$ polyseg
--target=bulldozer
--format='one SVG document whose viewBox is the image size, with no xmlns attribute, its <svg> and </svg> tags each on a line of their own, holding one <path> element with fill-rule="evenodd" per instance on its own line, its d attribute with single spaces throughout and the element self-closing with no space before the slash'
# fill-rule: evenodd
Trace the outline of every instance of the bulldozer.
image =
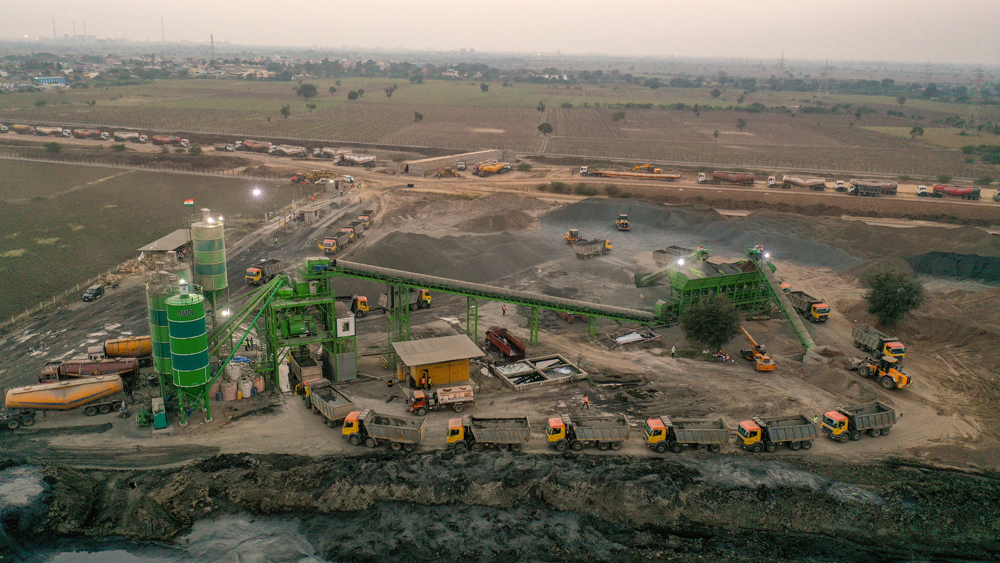
<svg viewBox="0 0 1000 563">
<path fill-rule="evenodd" d="M 616 229 L 619 231 L 630 231 L 630 226 L 628 216 L 627 214 L 620 214 L 617 219 L 615 223 Z"/>
<path fill-rule="evenodd" d="M 879 359 L 867 358 L 857 367 L 859 374 L 863 377 L 876 379 L 883 388 L 890 390 L 908 387 L 912 382 L 912 378 L 902 371 L 902 367 L 898 359 L 890 356 L 883 356 Z"/>
<path fill-rule="evenodd" d="M 662 169 L 657 168 L 650 164 L 641 164 L 643 165 L 638 165 L 632 168 L 632 171 L 642 171 L 654 174 L 658 174 L 662 173 Z"/>
<path fill-rule="evenodd" d="M 439 167 L 439 172 L 434 176 L 437 178 L 458 178 L 461 176 L 450 167 Z"/>
<path fill-rule="evenodd" d="M 741 349 L 741 355 L 746 359 L 755 363 L 755 369 L 758 371 L 771 371 L 776 370 L 776 365 L 770 357 L 766 353 L 766 349 L 764 345 L 758 344 L 745 328 L 741 326 L 740 330 L 747 340 L 751 349 Z"/>
<path fill-rule="evenodd" d="M 582 239 L 579 233 L 579 229 L 571 229 L 564 235 L 564 240 L 566 244 L 571 245 L 575 242 Z"/>
</svg>

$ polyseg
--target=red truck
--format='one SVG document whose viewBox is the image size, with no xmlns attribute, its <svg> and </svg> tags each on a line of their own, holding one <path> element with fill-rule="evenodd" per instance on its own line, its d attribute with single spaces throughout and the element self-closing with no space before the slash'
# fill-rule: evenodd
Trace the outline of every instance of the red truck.
<svg viewBox="0 0 1000 563">
<path fill-rule="evenodd" d="M 272 145 L 270 142 L 266 142 L 251 140 L 244 140 L 241 147 L 245 150 L 253 152 L 260 152 L 267 153 Z"/>
<path fill-rule="evenodd" d="M 491 327 L 486 333 L 486 342 L 488 347 L 495 350 L 504 356 L 506 360 L 515 361 L 524 359 L 526 354 L 526 345 L 517 338 L 505 328 L 501 327 Z"/>
<path fill-rule="evenodd" d="M 181 138 L 177 136 L 167 135 L 154 135 L 151 139 L 154 145 L 175 145 L 180 144 Z"/>
<path fill-rule="evenodd" d="M 950 185 L 938 184 L 934 184 L 931 190 L 924 186 L 918 186 L 917 191 L 917 195 L 921 197 L 929 197 L 942 198 L 947 195 L 960 198 L 966 200 L 979 200 L 981 197 L 981 189 L 978 187 L 965 187 Z"/>
</svg>

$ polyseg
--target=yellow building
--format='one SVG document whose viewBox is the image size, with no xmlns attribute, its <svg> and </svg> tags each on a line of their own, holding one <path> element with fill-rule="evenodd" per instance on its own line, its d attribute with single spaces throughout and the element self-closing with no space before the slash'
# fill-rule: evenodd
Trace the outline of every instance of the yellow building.
<svg viewBox="0 0 1000 563">
<path fill-rule="evenodd" d="M 397 378 L 411 387 L 417 387 L 425 376 L 428 380 L 428 387 L 448 384 L 468 380 L 470 376 L 470 360 L 485 355 L 466 335 L 457 335 L 393 343 L 393 347 L 400 359 L 397 369 Z"/>
</svg>

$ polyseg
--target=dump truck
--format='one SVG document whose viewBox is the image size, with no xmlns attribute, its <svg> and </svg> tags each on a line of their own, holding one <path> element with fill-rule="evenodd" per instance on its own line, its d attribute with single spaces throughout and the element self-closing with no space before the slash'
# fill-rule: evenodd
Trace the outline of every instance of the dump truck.
<svg viewBox="0 0 1000 563">
<path fill-rule="evenodd" d="M 630 231 L 630 223 L 627 214 L 619 214 L 619 215 L 615 222 L 615 226 L 616 230 L 621 231 Z"/>
<path fill-rule="evenodd" d="M 350 240 L 350 234 L 346 232 L 341 231 L 339 232 L 333 233 L 318 243 L 318 247 L 323 250 L 325 254 L 333 254 L 338 252 L 344 248 Z"/>
<path fill-rule="evenodd" d="M 804 414 L 778 417 L 754 417 L 750 420 L 741 422 L 737 430 L 738 438 L 744 450 L 759 453 L 763 451 L 773 453 L 778 445 L 785 444 L 793 451 L 801 449 L 809 450 L 812 446 L 812 441 L 819 437 L 816 425 Z"/>
<path fill-rule="evenodd" d="M 841 443 L 845 443 L 849 440 L 856 441 L 860 439 L 862 433 L 866 432 L 872 437 L 884 436 L 889 434 L 892 426 L 896 423 L 896 413 L 895 409 L 879 401 L 866 404 L 846 407 L 837 407 L 823 415 L 821 429 L 828 437 Z"/>
<path fill-rule="evenodd" d="M 104 134 L 100 131 L 96 129 L 75 129 L 72 133 L 75 138 L 82 139 L 101 139 Z"/>
<path fill-rule="evenodd" d="M 354 227 L 350 225 L 341 227 L 341 233 L 348 233 L 348 242 L 353 241 L 357 235 Z"/>
<path fill-rule="evenodd" d="M 704 446 L 709 452 L 718 453 L 729 438 L 729 430 L 722 418 L 714 419 L 688 419 L 678 418 L 672 419 L 668 416 L 661 415 L 647 419 L 644 428 L 646 446 L 662 454 L 669 450 L 675 453 L 680 453 L 685 445 L 697 448 Z"/>
<path fill-rule="evenodd" d="M 308 401 L 308 394 L 306 387 L 324 380 L 323 371 L 323 366 L 318 363 L 312 356 L 307 347 L 303 346 L 301 347 L 293 347 L 288 355 L 289 373 L 295 383 L 296 394 L 301 394 L 303 401 Z"/>
<path fill-rule="evenodd" d="M 374 210 L 364 210 L 358 215 L 358 220 L 361 221 L 366 229 L 371 227 L 374 221 Z"/>
<path fill-rule="evenodd" d="M 358 238 L 361 237 L 365 229 L 365 223 L 359 220 L 357 221 L 352 221 L 349 225 L 354 231 L 354 238 Z"/>
<path fill-rule="evenodd" d="M 564 236 L 564 240 L 566 244 L 571 245 L 576 242 L 583 239 L 582 238 L 579 233 L 579 229 L 570 229 Z"/>
<path fill-rule="evenodd" d="M 855 347 L 868 352 L 873 353 L 879 356 L 889 356 L 902 360 L 905 356 L 905 347 L 896 337 L 892 337 L 885 334 L 873 327 L 868 325 L 860 324 L 853 327 L 852 334 Z"/>
<path fill-rule="evenodd" d="M 254 266 L 247 269 L 245 275 L 245 279 L 248 284 L 252 286 L 259 286 L 267 283 L 284 270 L 284 264 L 282 260 L 273 258 L 271 259 L 262 259 Z"/>
<path fill-rule="evenodd" d="M 132 379 L 137 375 L 139 368 L 139 359 L 134 357 L 121 357 L 112 359 L 86 359 L 86 358 L 49 362 L 42 367 L 39 381 L 62 381 L 70 379 L 76 379 L 93 376 L 116 375 L 126 379 Z"/>
<path fill-rule="evenodd" d="M 847 190 L 849 195 L 860 196 L 876 197 L 884 195 L 896 195 L 898 188 L 897 182 L 872 179 L 851 179 L 848 185 Z"/>
<path fill-rule="evenodd" d="M 774 175 L 767 178 L 767 187 L 780 187 L 784 189 L 789 189 L 795 187 L 807 188 L 818 191 L 825 191 L 826 183 L 825 178 L 817 177 L 798 177 L 784 175 L 779 183 Z"/>
<path fill-rule="evenodd" d="M 326 379 L 311 382 L 306 386 L 307 404 L 311 411 L 322 416 L 327 426 L 331 428 L 343 423 L 348 415 L 355 410 L 355 404 L 333 386 L 332 382 Z"/>
<path fill-rule="evenodd" d="M 6 408 L 10 413 L 33 413 L 38 410 L 70 410 L 83 407 L 85 415 L 106 414 L 118 409 L 126 399 L 124 392 L 125 387 L 121 377 L 117 375 L 95 376 L 8 389 L 5 394 Z"/>
<path fill-rule="evenodd" d="M 801 291 L 790 291 L 786 295 L 792 305 L 796 310 L 810 321 L 815 323 L 828 321 L 830 312 L 830 306 L 820 299 L 811 296 Z"/>
<path fill-rule="evenodd" d="M 661 181 L 666 182 L 676 181 L 682 176 L 678 174 L 648 173 L 604 170 L 588 167 L 590 166 L 580 166 L 580 176 L 618 178 Z"/>
<path fill-rule="evenodd" d="M 489 418 L 470 416 L 449 419 L 449 428 L 446 440 L 448 447 L 460 453 L 469 450 L 476 452 L 482 451 L 486 447 L 493 447 L 504 452 L 508 451 L 519 452 L 523 444 L 528 442 L 530 438 L 530 426 L 527 417 L 497 418 Z"/>
<path fill-rule="evenodd" d="M 548 419 L 547 440 L 559 453 L 567 450 L 580 451 L 586 445 L 594 446 L 603 451 L 610 449 L 617 451 L 621 449 L 623 442 L 629 438 L 630 432 L 630 427 L 626 418 L 620 415 L 578 417 L 574 420 L 567 414 Z"/>
<path fill-rule="evenodd" d="M 418 290 L 412 289 L 407 292 L 407 305 L 410 310 L 419 309 L 430 309 L 432 298 L 429 290 L 423 289 Z M 388 294 L 382 293 L 379 299 L 379 306 L 386 311 L 392 309 L 394 304 L 390 304 Z"/>
<path fill-rule="evenodd" d="M 253 140 L 245 140 L 237 147 L 238 151 L 240 149 L 252 152 L 268 153 L 273 145 L 270 142 Z"/>
<path fill-rule="evenodd" d="M 113 135 L 115 141 L 122 142 L 129 142 L 136 143 L 140 142 L 140 134 L 136 132 L 116 131 Z"/>
<path fill-rule="evenodd" d="M 577 241 L 573 243 L 572 248 L 578 259 L 588 259 L 598 255 L 608 255 L 612 250 L 612 244 L 610 240 L 604 239 L 594 239 L 589 241 L 584 240 Z"/>
<path fill-rule="evenodd" d="M 697 183 L 702 184 L 710 183 L 711 184 L 727 184 L 745 186 L 753 186 L 755 183 L 755 176 L 751 173 L 736 172 L 716 171 L 710 176 L 704 173 L 699 173 L 697 177 Z"/>
<path fill-rule="evenodd" d="M 486 346 L 496 351 L 502 355 L 506 361 L 515 361 L 524 359 L 526 355 L 526 345 L 504 327 L 493 326 L 489 328 L 486 333 L 485 340 Z"/>
<path fill-rule="evenodd" d="M 381 443 L 389 441 L 392 451 L 404 450 L 411 453 L 419 445 L 426 434 L 427 418 L 416 419 L 380 414 L 371 409 L 365 409 L 361 411 L 354 411 L 348 414 L 344 422 L 342 434 L 353 446 L 363 444 L 370 448 L 374 448 Z"/>
<path fill-rule="evenodd" d="M 31 135 L 35 134 L 35 127 L 28 125 L 15 124 L 10 127 L 16 134 L 23 135 Z"/>
<path fill-rule="evenodd" d="M 472 385 L 462 385 L 464 386 L 443 387 L 432 390 L 411 390 L 407 399 L 408 411 L 419 416 L 425 416 L 429 410 L 434 410 L 449 407 L 456 413 L 461 413 L 468 407 L 475 405 L 475 395 Z"/>
<path fill-rule="evenodd" d="M 63 131 L 62 127 L 41 126 L 35 127 L 35 135 L 40 136 L 61 136 Z"/>
<path fill-rule="evenodd" d="M 867 358 L 860 364 L 856 368 L 862 377 L 876 379 L 884 389 L 889 390 L 904 388 L 912 384 L 912 379 L 909 375 L 902 371 L 902 367 L 898 359 L 888 356 L 883 356 L 879 359 Z"/>
<path fill-rule="evenodd" d="M 926 186 L 918 186 L 916 194 L 921 197 L 927 197 L 942 198 L 946 196 L 958 197 L 964 200 L 977 200 L 981 199 L 981 189 L 978 187 L 967 187 L 939 184 L 934 184 L 930 189 Z"/>
<path fill-rule="evenodd" d="M 178 136 L 172 135 L 155 135 L 151 138 L 153 145 L 179 145 L 182 139 Z"/>
</svg>

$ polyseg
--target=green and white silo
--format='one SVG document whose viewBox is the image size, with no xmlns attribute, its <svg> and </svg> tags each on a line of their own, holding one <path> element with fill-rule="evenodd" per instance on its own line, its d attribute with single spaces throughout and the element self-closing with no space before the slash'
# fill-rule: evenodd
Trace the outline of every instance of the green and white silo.
<svg viewBox="0 0 1000 563">
<path fill-rule="evenodd" d="M 212 217 L 209 209 L 203 207 L 201 220 L 191 224 L 191 236 L 193 252 L 194 276 L 193 282 L 201 286 L 204 294 L 212 303 L 216 303 L 219 296 L 223 295 L 228 287 L 226 264 L 226 258 L 224 232 L 224 224 L 221 217 L 217 218 Z"/>
<path fill-rule="evenodd" d="M 209 359 L 207 327 L 205 315 L 205 298 L 201 295 L 189 292 L 188 283 L 180 283 L 180 294 L 167 297 L 166 302 L 170 351 L 174 385 L 180 392 L 180 414 L 182 422 L 187 420 L 186 406 L 197 408 L 196 400 L 203 398 L 206 416 L 206 420 L 210 420 L 209 402 L 205 388 L 211 378 Z"/>
<path fill-rule="evenodd" d="M 167 298 L 174 293 L 169 282 L 170 274 L 164 271 L 158 271 L 149 275 L 146 282 L 146 295 L 151 337 L 153 366 L 157 373 L 164 376 L 172 376 L 172 373 L 166 302 Z"/>
</svg>

